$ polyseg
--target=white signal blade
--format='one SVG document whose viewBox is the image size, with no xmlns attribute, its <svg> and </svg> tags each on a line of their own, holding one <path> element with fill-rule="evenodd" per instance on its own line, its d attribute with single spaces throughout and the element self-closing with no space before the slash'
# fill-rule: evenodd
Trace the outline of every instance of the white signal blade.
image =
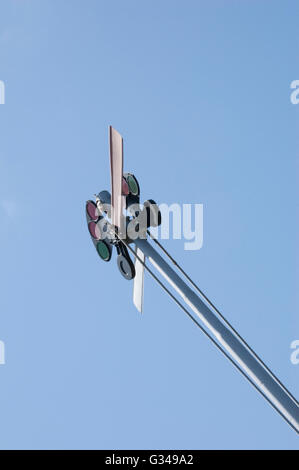
<svg viewBox="0 0 299 470">
<path fill-rule="evenodd" d="M 135 272 L 136 272 L 134 280 L 133 293 L 133 301 L 135 306 L 140 313 L 144 312 L 143 311 L 143 306 L 144 284 L 144 267 L 142 263 L 135 257 Z M 145 263 L 145 256 L 142 250 L 135 245 L 135 252 L 142 262 Z"/>
<path fill-rule="evenodd" d="M 121 135 L 111 126 L 109 126 L 110 152 L 111 180 L 111 199 L 112 209 L 111 207 L 112 214 L 111 216 L 112 220 L 112 224 L 116 226 L 121 232 L 123 223 L 123 209 L 124 199 L 122 195 L 123 162 L 123 140 Z"/>
</svg>

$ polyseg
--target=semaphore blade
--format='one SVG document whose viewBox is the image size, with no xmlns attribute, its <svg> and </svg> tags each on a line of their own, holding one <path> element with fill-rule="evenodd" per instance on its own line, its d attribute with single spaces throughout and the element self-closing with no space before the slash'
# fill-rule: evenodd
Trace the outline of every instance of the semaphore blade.
<svg viewBox="0 0 299 470">
<path fill-rule="evenodd" d="M 122 195 L 123 166 L 123 140 L 121 135 L 111 126 L 109 126 L 110 154 L 111 180 L 111 192 L 112 196 L 111 200 L 112 208 L 111 207 L 112 212 L 111 216 L 112 220 L 112 224 L 118 228 L 120 233 L 122 231 L 123 221 L 123 209 L 124 199 Z"/>
<path fill-rule="evenodd" d="M 143 312 L 143 306 L 144 284 L 144 267 L 143 263 L 145 263 L 145 256 L 142 250 L 135 245 L 135 252 L 138 257 L 135 258 L 135 274 L 133 290 L 133 302 L 138 311 L 141 313 Z M 139 259 L 143 262 L 141 263 L 139 260 Z"/>
</svg>

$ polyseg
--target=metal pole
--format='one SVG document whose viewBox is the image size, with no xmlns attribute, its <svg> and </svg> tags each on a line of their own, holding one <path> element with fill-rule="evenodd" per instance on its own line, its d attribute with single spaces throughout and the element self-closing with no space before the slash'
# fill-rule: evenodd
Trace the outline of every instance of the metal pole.
<svg viewBox="0 0 299 470">
<path fill-rule="evenodd" d="M 277 410 L 299 434 L 299 407 L 282 388 L 279 384 L 239 340 L 219 319 L 210 309 L 178 275 L 147 241 L 139 238 L 133 241 L 150 262 L 175 290 L 192 310 L 221 345 L 252 381 Z"/>
</svg>

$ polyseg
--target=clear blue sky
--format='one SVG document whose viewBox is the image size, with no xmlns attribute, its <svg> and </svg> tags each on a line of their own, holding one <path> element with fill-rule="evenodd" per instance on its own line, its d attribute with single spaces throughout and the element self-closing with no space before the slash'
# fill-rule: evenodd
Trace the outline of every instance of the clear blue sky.
<svg viewBox="0 0 299 470">
<path fill-rule="evenodd" d="M 0 339 L 6 344 L 6 364 L 0 367 L 0 448 L 189 448 L 298 448 L 298 437 L 200 332 L 147 276 L 144 315 L 140 316 L 132 304 L 131 285 L 119 275 L 114 258 L 108 265 L 98 259 L 87 232 L 83 204 L 97 191 L 109 188 L 108 125 L 112 124 L 125 137 L 125 168 L 139 176 L 143 200 L 152 198 L 159 202 L 204 203 L 204 246 L 199 252 L 184 251 L 182 240 L 164 242 L 190 274 L 295 395 L 299 395 L 299 366 L 290 362 L 290 343 L 299 337 L 296 261 L 298 230 L 298 170 L 297 166 L 299 106 L 290 103 L 290 83 L 299 77 L 298 1 L 194 1 L 2 0 L 0 7 L 0 79 L 6 84 L 6 104 L 0 106 L 0 217 L 1 262 Z"/>
</svg>

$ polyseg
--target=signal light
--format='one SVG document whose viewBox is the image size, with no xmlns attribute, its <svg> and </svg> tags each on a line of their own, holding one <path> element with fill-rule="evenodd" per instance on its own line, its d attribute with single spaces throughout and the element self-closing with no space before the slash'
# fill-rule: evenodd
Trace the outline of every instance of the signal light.
<svg viewBox="0 0 299 470">
<path fill-rule="evenodd" d="M 124 176 L 128 185 L 129 191 L 131 195 L 135 196 L 139 196 L 140 192 L 140 190 L 138 182 L 134 175 L 128 173 L 124 175 Z"/>
<path fill-rule="evenodd" d="M 86 216 L 88 225 L 88 229 L 92 239 L 94 245 L 100 258 L 105 261 L 110 261 L 112 254 L 112 244 L 101 238 L 105 238 L 104 234 L 105 230 L 105 219 L 101 215 L 94 201 L 86 201 Z"/>
<path fill-rule="evenodd" d="M 151 199 L 144 202 L 144 207 L 146 211 L 147 217 L 147 226 L 150 227 L 157 227 L 162 224 L 161 223 L 161 213 L 159 207 L 154 200 Z"/>
<path fill-rule="evenodd" d="M 99 218 L 100 214 L 98 209 L 94 201 L 89 200 L 86 204 L 86 211 L 88 215 L 91 220 L 96 220 Z"/>
<path fill-rule="evenodd" d="M 112 247 L 108 243 L 103 240 L 101 240 L 97 243 L 96 248 L 98 253 L 101 258 L 105 261 L 110 261 L 112 253 Z"/>
<path fill-rule="evenodd" d="M 122 193 L 124 196 L 128 196 L 130 192 L 128 183 L 127 182 L 125 178 L 123 176 L 122 183 Z"/>
<path fill-rule="evenodd" d="M 133 263 L 128 253 L 126 246 L 122 245 L 118 245 L 117 248 L 118 253 L 117 260 L 117 264 L 121 274 L 122 274 L 125 279 L 130 280 L 134 278 L 136 273 L 135 272 L 135 268 Z"/>
<path fill-rule="evenodd" d="M 88 227 L 90 234 L 91 235 L 93 239 L 97 240 L 101 239 L 101 231 L 99 225 L 99 224 L 94 221 L 90 221 L 92 222 L 89 222 Z"/>
</svg>

